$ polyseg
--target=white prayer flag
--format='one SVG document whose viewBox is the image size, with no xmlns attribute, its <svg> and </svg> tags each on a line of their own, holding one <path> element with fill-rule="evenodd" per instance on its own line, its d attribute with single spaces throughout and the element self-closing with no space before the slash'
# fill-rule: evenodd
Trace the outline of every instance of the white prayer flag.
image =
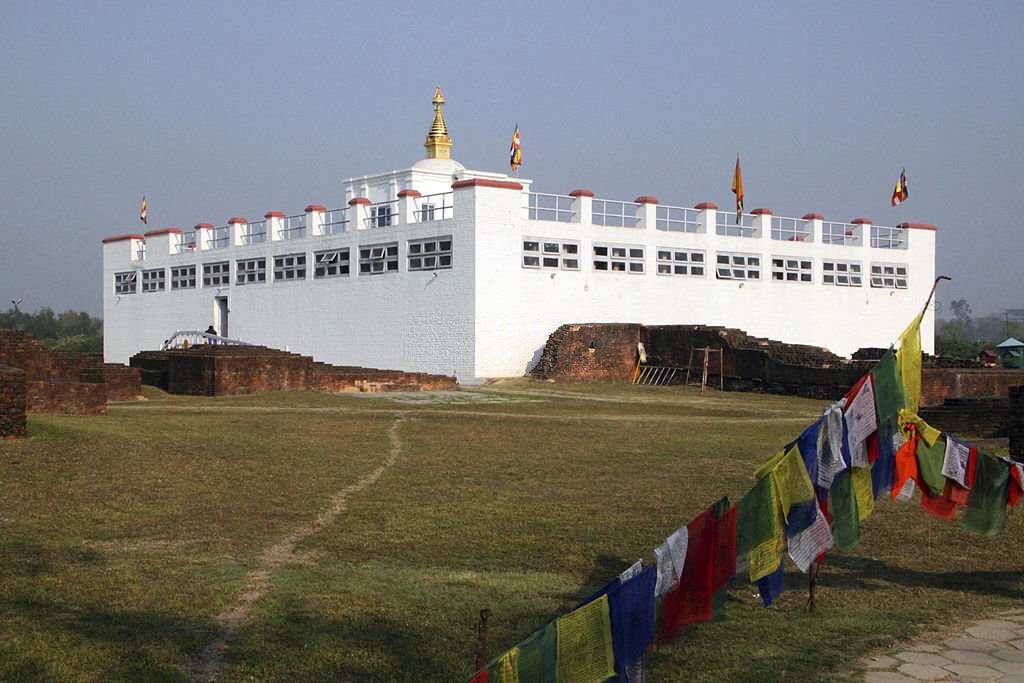
<svg viewBox="0 0 1024 683">
<path fill-rule="evenodd" d="M 955 481 L 963 487 L 968 489 L 967 482 L 967 472 L 969 464 L 970 451 L 970 447 L 946 435 L 946 446 L 942 470 L 942 474 L 948 478 Z"/>
</svg>

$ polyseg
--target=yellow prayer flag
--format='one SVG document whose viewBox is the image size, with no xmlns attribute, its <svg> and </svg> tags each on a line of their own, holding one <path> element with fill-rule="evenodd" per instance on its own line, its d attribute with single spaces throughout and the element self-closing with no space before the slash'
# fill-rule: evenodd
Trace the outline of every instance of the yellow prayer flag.
<svg viewBox="0 0 1024 683">
<path fill-rule="evenodd" d="M 920 327 L 924 313 L 923 310 L 900 336 L 900 347 L 896 352 L 897 364 L 904 390 L 906 406 L 910 412 L 917 413 L 919 405 L 921 386 L 922 352 L 920 333 Z"/>
<path fill-rule="evenodd" d="M 851 473 L 851 481 L 858 509 L 859 520 L 864 521 L 873 513 L 874 505 L 874 499 L 871 470 L 871 465 L 865 468 L 853 467 Z"/>
<path fill-rule="evenodd" d="M 941 432 L 927 423 L 915 413 L 905 409 L 900 409 L 897 418 L 897 422 L 906 437 L 906 424 L 913 424 L 917 432 L 928 447 L 933 446 L 936 440 L 941 436 Z"/>
<path fill-rule="evenodd" d="M 609 606 L 607 594 L 556 620 L 557 636 L 557 680 L 561 683 L 587 683 L 603 681 L 615 675 Z"/>
<path fill-rule="evenodd" d="M 498 683 L 519 683 L 518 664 L 519 647 L 514 647 L 503 655 L 494 665 L 493 669 L 495 676 L 492 680 Z"/>
</svg>

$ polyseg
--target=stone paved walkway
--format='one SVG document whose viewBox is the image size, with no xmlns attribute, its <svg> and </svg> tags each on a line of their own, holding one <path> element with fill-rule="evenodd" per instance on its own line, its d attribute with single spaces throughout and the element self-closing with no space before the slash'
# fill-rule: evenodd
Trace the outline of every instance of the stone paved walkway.
<svg viewBox="0 0 1024 683">
<path fill-rule="evenodd" d="M 871 658 L 866 663 L 867 674 L 864 680 L 868 683 L 878 683 L 926 681 L 997 681 L 1001 683 L 1015 682 L 1024 683 L 1024 609 L 1001 613 L 995 617 L 976 622 L 960 636 L 947 638 L 939 643 L 913 646 L 892 656 L 884 655 Z"/>
</svg>

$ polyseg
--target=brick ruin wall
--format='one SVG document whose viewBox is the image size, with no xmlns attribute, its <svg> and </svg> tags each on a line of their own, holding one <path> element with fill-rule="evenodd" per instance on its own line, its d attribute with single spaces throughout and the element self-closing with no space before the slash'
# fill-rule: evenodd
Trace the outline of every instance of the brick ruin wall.
<svg viewBox="0 0 1024 683">
<path fill-rule="evenodd" d="M 23 370 L 26 387 L 27 412 L 50 412 L 74 414 L 97 414 L 106 412 L 107 400 L 132 400 L 141 393 L 141 379 L 137 371 L 122 365 L 104 363 L 101 354 L 51 351 L 28 333 L 16 330 L 0 329 L 0 363 Z"/>
<path fill-rule="evenodd" d="M 26 393 L 25 372 L 19 369 L 4 365 L 0 365 L 0 438 L 9 438 L 22 437 L 26 435 Z"/>
<path fill-rule="evenodd" d="M 1009 413 L 1006 428 L 1009 444 L 1010 457 L 1020 462 L 1024 462 L 1024 386 L 1017 386 L 1009 389 Z"/>
<path fill-rule="evenodd" d="M 218 396 L 274 391 L 311 390 L 333 392 L 416 391 L 457 388 L 455 377 L 366 368 L 333 366 L 317 362 L 308 357 L 260 346 L 211 346 L 201 345 L 185 349 L 140 352 L 130 359 L 131 368 L 139 370 L 143 382 L 176 394 Z"/>
</svg>

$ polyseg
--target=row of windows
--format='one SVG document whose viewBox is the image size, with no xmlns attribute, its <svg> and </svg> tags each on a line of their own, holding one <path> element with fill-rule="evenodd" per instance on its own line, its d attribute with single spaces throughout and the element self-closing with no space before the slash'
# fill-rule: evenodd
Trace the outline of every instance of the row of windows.
<svg viewBox="0 0 1024 683">
<path fill-rule="evenodd" d="M 579 242 L 525 238 L 522 242 L 522 264 L 524 268 L 580 270 Z M 645 248 L 641 245 L 616 245 L 599 243 L 592 246 L 593 271 L 622 272 L 641 274 L 645 272 Z M 704 250 L 660 248 L 656 249 L 657 275 L 706 277 L 706 254 Z M 732 280 L 762 280 L 762 258 L 756 254 L 732 253 L 717 253 L 715 260 L 715 279 Z M 771 260 L 771 280 L 782 282 L 813 283 L 813 261 L 809 259 L 773 256 Z M 860 261 L 822 260 L 822 284 L 835 286 L 858 287 L 863 285 Z M 872 263 L 870 285 L 879 288 L 906 289 L 908 285 L 908 267 L 904 264 Z"/>
<path fill-rule="evenodd" d="M 407 245 L 407 263 L 409 271 L 429 271 L 452 268 L 453 249 L 451 236 L 411 240 Z M 383 244 L 362 246 L 358 248 L 359 275 L 370 275 L 399 272 L 398 242 Z M 351 260 L 350 248 L 346 247 L 313 253 L 313 279 L 349 276 Z M 307 253 L 273 256 L 273 281 L 305 280 L 307 276 Z M 267 257 L 260 257 L 235 261 L 235 280 L 238 285 L 265 283 L 267 279 Z M 231 280 L 231 262 L 202 263 L 202 287 L 228 286 Z M 175 290 L 195 288 L 197 284 L 197 265 L 170 267 L 170 289 Z M 142 292 L 162 291 L 166 289 L 166 268 L 142 270 Z M 115 273 L 114 294 L 134 294 L 137 290 L 138 270 Z"/>
</svg>

